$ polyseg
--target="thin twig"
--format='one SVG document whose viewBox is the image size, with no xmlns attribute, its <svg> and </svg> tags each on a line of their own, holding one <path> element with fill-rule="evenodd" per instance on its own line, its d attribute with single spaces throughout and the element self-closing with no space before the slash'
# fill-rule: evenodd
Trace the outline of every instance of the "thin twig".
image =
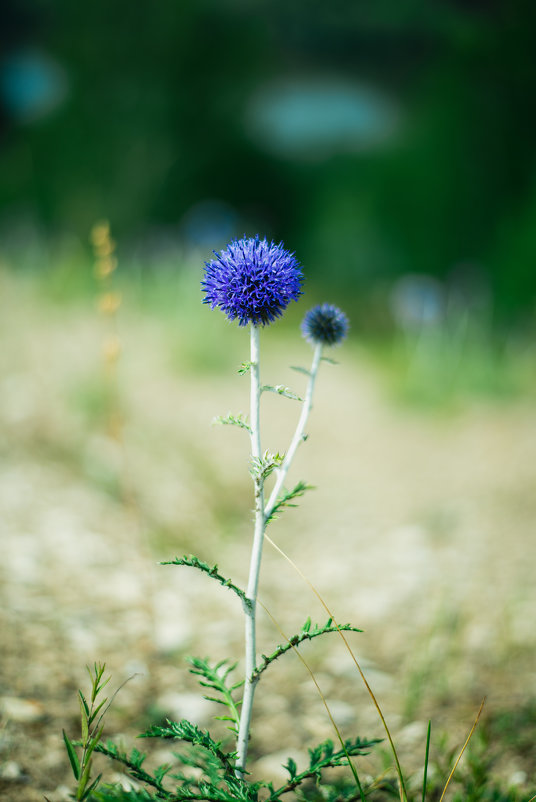
<svg viewBox="0 0 536 802">
<path fill-rule="evenodd" d="M 482 701 L 474 723 L 459 754 L 449 775 L 439 801 L 442 802 L 449 784 L 466 749 L 478 723 L 486 700 L 486 696 Z"/>
<path fill-rule="evenodd" d="M 390 731 L 378 702 L 348 642 L 340 628 L 333 613 L 329 608 L 317 589 L 287 554 L 278 546 L 274 542 L 266 533 L 265 538 L 291 565 L 309 586 L 333 621 L 334 626 L 336 627 L 354 663 L 371 698 L 381 720 L 390 744 L 391 749 L 395 760 L 396 768 L 399 781 L 401 802 L 407 802 L 407 794 L 397 751 Z"/>
</svg>

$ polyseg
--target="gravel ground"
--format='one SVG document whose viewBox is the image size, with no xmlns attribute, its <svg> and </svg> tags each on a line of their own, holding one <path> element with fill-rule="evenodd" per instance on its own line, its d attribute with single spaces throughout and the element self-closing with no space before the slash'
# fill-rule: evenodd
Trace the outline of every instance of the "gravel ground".
<svg viewBox="0 0 536 802">
<path fill-rule="evenodd" d="M 67 800 L 70 775 L 61 739 L 62 727 L 74 738 L 78 732 L 77 688 L 88 688 L 85 665 L 105 661 L 114 687 L 135 674 L 117 697 L 107 719 L 107 735 L 131 744 L 134 734 L 165 717 L 189 717 L 206 727 L 213 713 L 183 665 L 186 653 L 236 660 L 242 653 L 242 613 L 233 595 L 190 569 L 157 565 L 159 560 L 192 551 L 240 583 L 246 583 L 251 504 L 246 434 L 229 427 L 210 427 L 212 416 L 247 407 L 247 379 L 236 378 L 234 355 L 216 374 L 191 370 L 169 346 L 169 330 L 154 316 L 124 315 L 121 321 L 123 346 L 117 376 L 105 375 L 99 349 L 104 327 L 89 303 L 60 307 L 38 297 L 33 286 L 3 273 L 0 335 L 7 346 L 0 357 L 0 480 L 1 560 L 0 798 L 7 800 Z M 366 630 L 350 639 L 389 721 L 410 771 L 419 768 L 428 718 L 454 745 L 462 741 L 485 694 L 487 721 L 512 714 L 503 734 L 510 745 L 494 763 L 493 773 L 527 790 L 536 784 L 534 747 L 526 742 L 526 726 L 534 735 L 536 585 L 533 578 L 536 508 L 536 408 L 527 401 L 468 403 L 452 414 L 423 414 L 390 403 L 373 368 L 351 342 L 337 353 L 340 366 L 323 366 L 307 441 L 298 456 L 292 474 L 318 487 L 271 527 L 271 535 L 318 588 L 339 619 Z M 268 671 L 257 695 L 252 746 L 253 774 L 275 778 L 289 753 L 299 760 L 313 740 L 332 736 L 323 706 L 300 661 L 291 655 Z M 303 650 L 346 736 L 382 736 L 380 723 L 342 643 L 333 634 Z M 307 616 L 322 623 L 328 615 L 285 559 L 266 545 L 260 596 L 287 635 L 297 631 Z M 294 346 L 266 335 L 266 380 L 296 386 L 298 375 L 278 366 L 308 358 L 304 343 Z M 283 450 L 297 413 L 292 401 L 267 397 L 265 443 Z M 268 616 L 261 614 L 259 641 L 264 652 L 282 640 Z"/>
</svg>

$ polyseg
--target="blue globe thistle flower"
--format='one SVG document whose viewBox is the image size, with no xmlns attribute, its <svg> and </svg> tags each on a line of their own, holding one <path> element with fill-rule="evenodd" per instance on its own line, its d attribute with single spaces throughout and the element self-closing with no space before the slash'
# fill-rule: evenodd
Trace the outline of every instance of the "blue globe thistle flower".
<svg viewBox="0 0 536 802">
<path fill-rule="evenodd" d="M 331 346 L 339 344 L 345 337 L 348 331 L 349 325 L 347 316 L 337 307 L 327 303 L 316 306 L 307 312 L 302 323 L 301 328 L 304 337 L 312 344 L 319 344 Z"/>
<path fill-rule="evenodd" d="M 221 253 L 214 252 L 216 258 L 206 263 L 205 276 L 201 284 L 205 297 L 202 302 L 210 304 L 212 309 L 219 307 L 231 321 L 238 318 L 239 325 L 243 326 L 249 323 L 266 325 L 281 315 L 291 300 L 297 300 L 302 293 L 301 286 L 303 275 L 295 255 L 284 249 L 283 244 L 275 245 L 257 237 L 233 240 Z"/>
</svg>

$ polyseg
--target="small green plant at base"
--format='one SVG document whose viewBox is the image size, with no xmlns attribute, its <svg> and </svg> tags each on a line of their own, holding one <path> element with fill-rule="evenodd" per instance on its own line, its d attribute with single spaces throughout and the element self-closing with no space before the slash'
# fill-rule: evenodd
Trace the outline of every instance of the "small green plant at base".
<svg viewBox="0 0 536 802">
<path fill-rule="evenodd" d="M 91 775 L 93 754 L 102 738 L 106 708 L 107 698 L 100 699 L 101 694 L 111 677 L 103 679 L 105 665 L 94 663 L 93 669 L 87 668 L 91 681 L 91 693 L 88 702 L 82 691 L 79 689 L 79 697 L 81 717 L 81 740 L 78 744 L 82 750 L 79 758 L 76 746 L 68 737 L 64 729 L 63 738 L 73 773 L 77 784 L 74 799 L 80 802 L 90 799 L 102 776 L 100 775 L 90 783 Z"/>
<path fill-rule="evenodd" d="M 340 624 L 311 583 L 306 580 L 330 616 L 324 625 L 313 624 L 309 617 L 297 634 L 287 637 L 268 611 L 264 608 L 283 636 L 283 642 L 259 656 L 256 642 L 259 576 L 264 542 L 268 542 L 291 562 L 266 534 L 267 528 L 284 509 L 292 506 L 311 487 L 303 480 L 286 490 L 285 482 L 296 451 L 307 439 L 306 431 L 316 379 L 322 362 L 334 362 L 323 355 L 324 347 L 338 345 L 347 334 L 348 320 L 338 308 L 325 303 L 308 311 L 302 324 L 302 333 L 314 348 L 311 368 L 295 368 L 308 379 L 303 397 L 284 385 L 264 385 L 260 378 L 260 330 L 282 314 L 288 303 L 301 295 L 301 271 L 293 254 L 258 237 L 233 242 L 205 266 L 204 301 L 250 329 L 250 360 L 242 363 L 238 374 L 250 377 L 250 416 L 228 414 L 216 421 L 245 430 L 250 439 L 249 469 L 253 482 L 255 517 L 248 583 L 245 589 L 196 556 L 176 557 L 161 564 L 193 568 L 233 592 L 242 606 L 245 623 L 245 653 L 243 674 L 236 681 L 233 676 L 238 664 L 193 657 L 189 659 L 190 672 L 198 678 L 207 698 L 224 708 L 216 718 L 226 723 L 230 736 L 225 741 L 215 739 L 209 732 L 185 720 L 152 726 L 139 737 L 176 742 L 186 748 L 174 754 L 176 762 L 145 770 L 145 755 L 139 750 L 124 751 L 111 741 L 103 741 L 103 721 L 107 700 L 96 702 L 105 684 L 102 680 L 104 666 L 94 666 L 90 704 L 81 693 L 82 741 L 73 743 L 64 733 L 65 744 L 76 781 L 75 800 L 95 802 L 158 800 L 173 802 L 188 800 L 274 802 L 290 792 L 302 799 L 322 798 L 333 802 L 398 797 L 403 802 L 414 801 L 408 792 L 393 739 L 378 703 L 344 634 L 361 631 L 349 624 Z M 327 740 L 309 750 L 308 762 L 302 767 L 289 757 L 284 767 L 288 777 L 280 786 L 250 779 L 247 763 L 253 705 L 256 689 L 265 671 L 291 651 L 297 653 L 319 691 L 338 741 Z M 314 676 L 298 649 L 301 643 L 334 633 L 343 640 L 382 721 L 395 765 L 396 781 L 383 777 L 363 783 L 353 760 L 369 753 L 379 739 L 345 738 L 341 733 Z M 260 399 L 266 391 L 301 405 L 299 419 L 287 450 L 280 452 L 261 448 Z M 92 758 L 97 752 L 120 764 L 132 780 L 130 788 L 101 783 L 101 775 L 91 779 Z M 325 771 L 347 766 L 351 774 L 339 784 L 324 781 Z M 426 800 L 430 737 L 428 729 L 421 800 Z M 453 772 L 474 730 L 476 722 L 453 768 Z M 452 775 L 452 771 L 439 798 L 443 800 Z M 267 480 L 274 482 L 268 491 Z"/>
</svg>

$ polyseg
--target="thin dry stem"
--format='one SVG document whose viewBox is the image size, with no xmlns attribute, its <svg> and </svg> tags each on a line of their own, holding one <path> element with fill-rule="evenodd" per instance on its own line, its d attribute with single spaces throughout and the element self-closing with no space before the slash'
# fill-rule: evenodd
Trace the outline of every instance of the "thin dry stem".
<svg viewBox="0 0 536 802">
<path fill-rule="evenodd" d="M 388 739 L 394 757 L 399 783 L 399 789 L 401 802 L 407 802 L 407 795 L 397 751 L 390 731 L 376 697 L 371 688 L 348 642 L 339 626 L 333 613 L 329 608 L 317 589 L 287 554 L 278 546 L 274 542 L 266 533 L 265 538 L 289 563 L 309 586 L 331 618 L 350 655 L 371 698 L 381 720 Z"/>
<path fill-rule="evenodd" d="M 442 802 L 448 787 L 460 761 L 467 747 L 479 721 L 486 700 L 485 696 L 482 701 L 474 723 L 453 767 L 448 777 L 439 801 Z"/>
</svg>

